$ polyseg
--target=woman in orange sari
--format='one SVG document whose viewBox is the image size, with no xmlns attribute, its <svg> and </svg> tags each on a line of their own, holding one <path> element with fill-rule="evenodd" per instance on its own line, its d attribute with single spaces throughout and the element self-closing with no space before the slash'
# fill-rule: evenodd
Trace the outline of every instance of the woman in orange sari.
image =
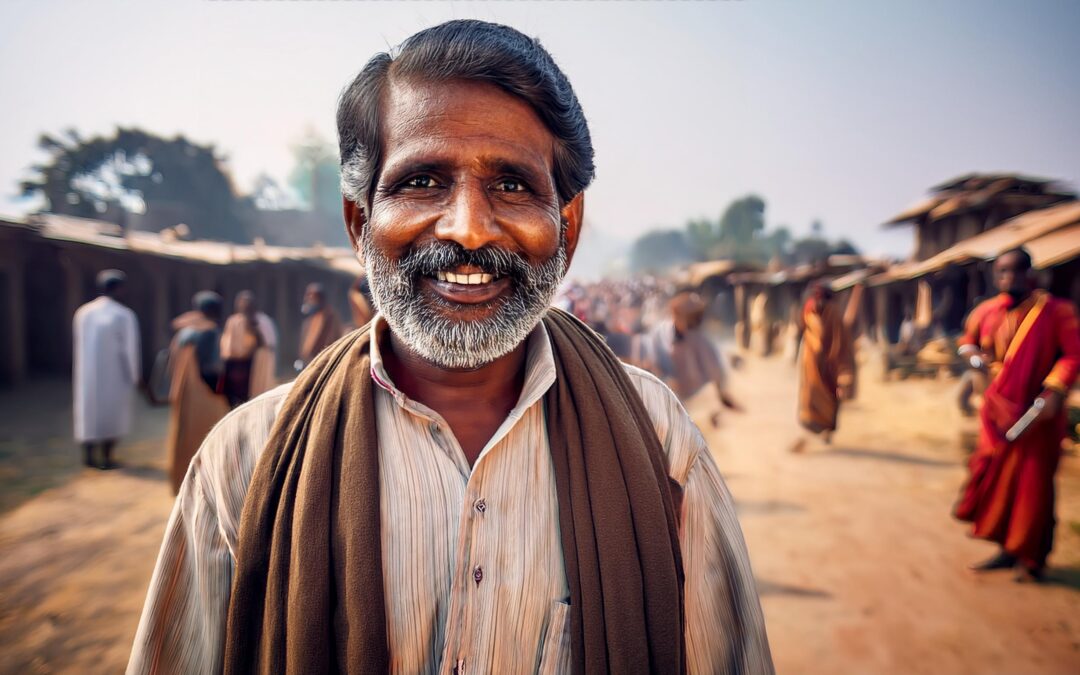
<svg viewBox="0 0 1080 675">
<path fill-rule="evenodd" d="M 808 432 L 819 434 L 826 444 L 831 442 L 831 435 L 836 429 L 842 388 L 851 384 L 850 335 L 844 324 L 842 313 L 833 300 L 832 291 L 823 285 L 814 285 L 800 315 L 800 329 L 802 337 L 798 361 L 799 373 L 799 394 L 798 421 Z M 808 440 L 804 437 L 797 442 L 793 450 L 798 453 L 805 449 Z"/>
</svg>

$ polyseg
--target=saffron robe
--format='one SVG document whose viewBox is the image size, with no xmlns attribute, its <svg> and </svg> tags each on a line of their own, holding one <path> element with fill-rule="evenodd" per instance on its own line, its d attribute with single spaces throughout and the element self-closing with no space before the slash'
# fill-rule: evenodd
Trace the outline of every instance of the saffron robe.
<svg viewBox="0 0 1080 675">
<path fill-rule="evenodd" d="M 256 312 L 254 322 L 258 335 L 252 330 L 251 321 L 241 313 L 231 315 L 226 322 L 221 340 L 221 355 L 226 363 L 226 372 L 219 390 L 227 396 L 233 404 L 238 404 L 255 397 L 275 387 L 277 383 L 274 375 L 276 359 L 277 334 L 272 320 L 263 312 Z"/>
<path fill-rule="evenodd" d="M 993 358 L 991 366 L 992 380 L 984 393 L 978 445 L 969 462 L 970 476 L 954 512 L 957 518 L 972 523 L 972 536 L 994 541 L 1029 567 L 1042 568 L 1052 547 L 1054 524 L 1054 477 L 1061 455 L 1061 444 L 1066 432 L 1065 407 L 1053 418 L 1036 422 L 1011 444 L 1004 436 L 1046 388 L 1067 394 L 1080 370 L 1080 325 L 1073 305 L 1039 290 L 1013 309 L 1011 296 L 1003 294 L 982 303 L 971 312 L 961 344 L 976 345 Z"/>
<path fill-rule="evenodd" d="M 821 312 L 816 311 L 814 300 L 810 298 L 804 306 L 801 317 L 802 329 L 802 339 L 799 356 L 799 399 L 798 418 L 801 425 L 813 432 L 835 431 L 836 427 L 840 401 L 838 389 L 842 377 L 849 377 L 852 360 L 850 356 L 851 346 L 850 335 L 843 323 L 841 312 L 832 301 L 826 302 Z"/>
<path fill-rule="evenodd" d="M 170 482 L 174 495 L 178 492 L 192 458 L 214 425 L 229 412 L 230 407 L 226 398 L 216 392 L 207 381 L 204 371 L 212 370 L 213 364 L 200 363 L 197 344 L 202 339 L 218 339 L 216 324 L 204 318 L 200 322 L 191 324 L 181 332 L 174 344 L 171 358 L 172 374 L 170 394 L 171 408 L 167 442 Z M 209 357 L 213 361 L 216 354 Z"/>
</svg>

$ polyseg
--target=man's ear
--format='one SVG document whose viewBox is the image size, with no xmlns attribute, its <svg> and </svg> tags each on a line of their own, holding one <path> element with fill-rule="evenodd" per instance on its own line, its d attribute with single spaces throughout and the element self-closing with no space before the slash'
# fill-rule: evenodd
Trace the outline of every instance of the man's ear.
<svg viewBox="0 0 1080 675">
<path fill-rule="evenodd" d="M 366 219 L 363 208 L 347 198 L 343 196 L 343 215 L 345 223 L 345 228 L 351 244 L 357 254 L 358 258 L 362 258 L 361 237 L 362 239 L 363 229 L 366 225 Z"/>
<path fill-rule="evenodd" d="M 567 270 L 571 263 L 578 244 L 584 215 L 584 190 L 575 196 L 572 200 L 565 204 L 561 210 L 561 217 L 566 226 Z"/>
</svg>

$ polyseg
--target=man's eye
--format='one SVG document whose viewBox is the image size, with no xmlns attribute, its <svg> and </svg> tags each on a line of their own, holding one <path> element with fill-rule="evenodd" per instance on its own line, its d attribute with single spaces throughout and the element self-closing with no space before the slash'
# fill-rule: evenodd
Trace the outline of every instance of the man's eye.
<svg viewBox="0 0 1080 675">
<path fill-rule="evenodd" d="M 523 192 L 527 189 L 524 183 L 520 180 L 509 178 L 501 179 L 496 182 L 495 186 L 499 191 L 510 192 Z"/>
<path fill-rule="evenodd" d="M 406 187 L 421 188 L 430 188 L 436 186 L 436 181 L 431 176 L 425 175 L 420 175 L 408 179 L 402 184 Z"/>
</svg>

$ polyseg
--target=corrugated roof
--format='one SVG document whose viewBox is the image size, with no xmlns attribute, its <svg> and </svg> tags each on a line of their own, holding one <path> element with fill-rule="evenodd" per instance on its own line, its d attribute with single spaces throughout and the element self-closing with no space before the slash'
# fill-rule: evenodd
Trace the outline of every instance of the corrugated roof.
<svg viewBox="0 0 1080 675">
<path fill-rule="evenodd" d="M 916 278 L 942 269 L 948 265 L 974 259 L 989 260 L 1008 250 L 1022 246 L 1039 238 L 1080 222 L 1080 201 L 1071 201 L 1059 205 L 1027 212 L 1011 219 L 997 227 L 960 242 L 925 261 L 902 264 L 871 280 L 871 285 Z M 1041 265 L 1036 262 L 1037 266 L 1049 266 L 1055 263 Z M 1068 260 L 1068 255 L 1060 260 Z"/>
<path fill-rule="evenodd" d="M 837 292 L 845 290 L 863 282 L 866 282 L 884 270 L 885 264 L 877 263 L 865 268 L 855 270 L 834 279 L 830 282 L 830 287 Z"/>
<path fill-rule="evenodd" d="M 915 220 L 928 213 L 947 199 L 945 196 L 937 195 L 924 199 L 908 207 L 888 221 L 884 224 L 886 227 L 894 225 L 900 225 Z"/>
<path fill-rule="evenodd" d="M 1080 256 L 1080 222 L 1078 222 L 1026 242 L 1025 246 L 1032 256 L 1034 265 L 1038 270 L 1052 267 Z"/>
<path fill-rule="evenodd" d="M 682 275 L 684 281 L 694 286 L 698 286 L 711 277 L 729 274 L 737 268 L 737 263 L 732 260 L 716 260 L 696 263 L 689 265 L 685 270 Z"/>
<path fill-rule="evenodd" d="M 283 247 L 266 245 L 260 241 L 247 245 L 204 240 L 186 240 L 178 238 L 167 230 L 161 233 L 138 231 L 124 233 L 119 226 L 104 221 L 52 214 L 42 214 L 32 217 L 26 226 L 44 238 L 59 241 L 68 241 L 92 246 L 219 265 L 239 264 L 257 262 L 278 263 L 288 261 L 307 261 L 352 274 L 360 274 L 363 270 L 351 249 L 336 247 Z"/>
</svg>

